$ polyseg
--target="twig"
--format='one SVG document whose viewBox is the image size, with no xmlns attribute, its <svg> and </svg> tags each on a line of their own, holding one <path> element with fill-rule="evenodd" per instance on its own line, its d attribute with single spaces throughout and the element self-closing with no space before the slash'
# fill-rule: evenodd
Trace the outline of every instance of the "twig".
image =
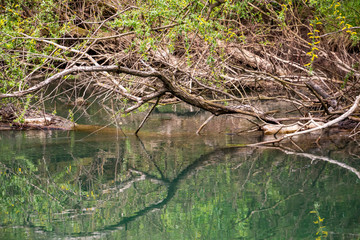
<svg viewBox="0 0 360 240">
<path fill-rule="evenodd" d="M 212 115 L 207 119 L 206 120 L 201 126 L 200 126 L 196 132 L 197 135 L 200 135 L 201 130 L 206 126 L 209 121 L 210 123 L 210 120 L 216 115 Z"/>
<path fill-rule="evenodd" d="M 154 104 L 150 110 L 146 115 L 135 132 L 135 135 L 137 135 L 140 130 L 150 115 L 156 107 L 158 104 L 161 97 L 160 95 L 157 99 L 156 103 Z"/>
<path fill-rule="evenodd" d="M 360 29 L 360 27 L 349 27 L 351 28 L 347 28 L 332 32 L 324 34 L 319 36 L 321 38 L 329 35 L 334 34 L 341 32 L 350 30 L 355 29 Z"/>
</svg>

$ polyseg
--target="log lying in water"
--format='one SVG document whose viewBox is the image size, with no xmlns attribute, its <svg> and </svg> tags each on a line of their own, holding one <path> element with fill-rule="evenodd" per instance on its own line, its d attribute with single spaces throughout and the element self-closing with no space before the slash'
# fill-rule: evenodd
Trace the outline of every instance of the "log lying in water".
<svg viewBox="0 0 360 240">
<path fill-rule="evenodd" d="M 266 135 L 285 134 L 292 133 L 303 130 L 307 129 L 311 129 L 322 125 L 325 123 L 320 122 L 316 122 L 312 121 L 307 124 L 304 124 L 296 123 L 288 125 L 278 124 L 277 125 L 273 124 L 268 124 L 261 126 L 261 129 L 264 133 Z"/>
<path fill-rule="evenodd" d="M 42 125 L 46 125 L 50 123 L 51 123 L 52 119 L 51 117 L 38 117 L 36 118 L 25 118 L 24 120 L 24 124 L 31 124 Z"/>
<path fill-rule="evenodd" d="M 0 121 L 0 130 L 74 130 L 76 124 L 64 118 L 58 116 L 54 116 L 49 114 L 45 114 L 47 115 L 43 117 L 32 117 L 24 118 L 23 121 Z"/>
<path fill-rule="evenodd" d="M 0 105 L 0 130 L 29 130 L 33 129 L 42 130 L 73 130 L 76 124 L 65 118 L 33 109 L 27 109 L 24 113 L 24 110 L 18 108 L 10 103 L 5 105 Z"/>
</svg>

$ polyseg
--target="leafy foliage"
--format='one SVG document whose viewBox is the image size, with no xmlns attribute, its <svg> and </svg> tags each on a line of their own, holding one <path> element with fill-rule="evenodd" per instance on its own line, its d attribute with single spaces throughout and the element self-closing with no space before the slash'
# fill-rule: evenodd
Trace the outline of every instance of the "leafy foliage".
<svg viewBox="0 0 360 240">
<path fill-rule="evenodd" d="M 8 2 L 1 8 L 4 14 L 0 15 L 1 64 L 0 93 L 8 93 L 25 90 L 38 79 L 45 79 L 57 73 L 75 66 L 117 65 L 136 70 L 149 71 L 155 69 L 166 75 L 170 75 L 177 88 L 211 102 L 220 102 L 222 106 L 230 107 L 229 102 L 235 100 L 237 104 L 242 104 L 255 96 L 259 96 L 258 91 L 266 91 L 266 97 L 282 98 L 280 88 L 287 88 L 289 101 L 300 101 L 311 98 L 314 106 L 318 101 L 308 89 L 303 97 L 306 82 L 318 79 L 328 79 L 320 83 L 335 93 L 348 85 L 353 84 L 350 95 L 358 96 L 359 58 L 359 21 L 356 17 L 358 2 L 333 0 L 319 1 L 312 0 L 304 1 L 285 0 L 279 1 L 260 1 L 256 0 L 230 1 L 215 0 L 211 1 L 172 0 L 134 1 L 77 1 L 29 0 L 24 3 Z M 64 85 L 46 93 L 46 97 L 63 95 L 67 103 L 75 105 L 77 98 L 102 99 L 103 104 L 111 105 L 112 115 L 125 114 L 137 110 L 144 111 L 148 109 L 147 103 L 157 97 L 145 98 L 159 94 L 163 99 L 175 97 L 198 107 L 193 101 L 185 100 L 169 89 L 163 89 L 164 83 L 154 77 L 145 78 L 126 73 L 87 73 L 77 72 L 80 77 L 59 78 L 55 84 Z M 338 93 L 335 97 L 339 108 L 345 109 L 353 100 Z M 294 89 L 284 83 L 295 77 L 301 79 Z M 302 115 L 308 115 L 312 109 L 307 106 Z M 329 113 L 324 101 L 320 101 L 325 112 Z M 337 83 L 326 83 L 332 79 L 337 79 Z M 252 110 L 250 116 L 260 116 Z M 159 89 L 171 94 L 160 94 Z M 74 108 L 74 116 L 79 116 Z"/>
</svg>

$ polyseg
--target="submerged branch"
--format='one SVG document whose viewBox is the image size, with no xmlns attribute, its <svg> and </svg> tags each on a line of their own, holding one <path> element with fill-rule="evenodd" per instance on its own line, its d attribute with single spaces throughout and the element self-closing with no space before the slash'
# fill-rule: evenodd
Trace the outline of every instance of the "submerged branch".
<svg viewBox="0 0 360 240">
<path fill-rule="evenodd" d="M 143 120 L 140 124 L 136 131 L 135 130 L 135 135 L 137 135 L 140 130 L 150 115 L 156 107 L 158 104 L 160 100 L 161 96 L 160 95 L 157 99 L 156 103 L 153 106 L 150 110 L 146 115 Z"/>
</svg>

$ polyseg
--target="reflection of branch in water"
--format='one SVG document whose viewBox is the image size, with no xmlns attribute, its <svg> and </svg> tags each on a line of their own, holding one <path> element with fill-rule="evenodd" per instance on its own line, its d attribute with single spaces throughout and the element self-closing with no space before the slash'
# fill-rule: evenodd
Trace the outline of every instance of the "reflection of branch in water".
<svg viewBox="0 0 360 240">
<path fill-rule="evenodd" d="M 147 173 L 142 172 L 134 169 L 129 169 L 129 171 L 140 175 L 140 176 L 133 177 L 127 180 L 120 183 L 120 184 L 116 186 L 111 188 L 103 189 L 102 193 L 105 194 L 106 194 L 112 191 L 121 192 L 123 192 L 131 187 L 134 183 L 146 180 L 149 180 L 154 183 L 161 185 L 168 186 L 170 182 L 167 180 L 159 179 L 154 176 Z"/>
<path fill-rule="evenodd" d="M 165 177 L 163 173 L 156 163 L 153 159 L 153 158 L 147 151 L 144 144 L 141 139 L 140 139 L 138 135 L 136 135 L 137 139 L 139 142 L 141 147 L 145 153 L 147 157 L 153 164 L 161 176 L 162 179 L 165 179 Z"/>
<path fill-rule="evenodd" d="M 105 227 L 101 229 L 97 230 L 97 232 L 101 232 L 112 231 L 120 229 L 125 225 L 125 226 L 129 223 L 142 216 L 154 210 L 160 209 L 166 205 L 175 195 L 177 190 L 178 185 L 181 181 L 181 180 L 185 179 L 189 176 L 195 171 L 203 167 L 209 163 L 208 159 L 213 157 L 217 158 L 222 157 L 226 154 L 232 152 L 237 149 L 231 149 L 228 148 L 224 149 L 218 149 L 214 151 L 207 154 L 203 155 L 196 160 L 186 168 L 173 180 L 168 182 L 163 179 L 156 179 L 160 182 L 167 183 L 167 193 L 166 197 L 162 200 L 156 203 L 150 205 L 138 211 L 131 216 L 125 217 L 117 223 Z M 71 234 L 74 236 L 87 236 L 97 234 L 95 233 L 87 233 L 83 232 L 81 233 L 77 233 Z M 137 173 L 141 174 L 140 178 L 148 177 L 143 173 L 137 171 Z M 153 177 L 154 180 L 156 177 Z"/>
<path fill-rule="evenodd" d="M 270 207 L 262 208 L 255 210 L 250 211 L 249 209 L 248 215 L 244 218 L 238 221 L 237 223 L 239 223 L 243 222 L 248 219 L 255 213 L 262 212 L 276 208 L 279 204 L 290 199 L 290 198 L 303 193 L 302 192 L 301 189 L 299 192 L 292 194 L 281 200 L 280 200 L 272 206 Z"/>
<path fill-rule="evenodd" d="M 249 181 L 252 170 L 256 162 L 257 158 L 256 157 L 254 161 L 253 159 L 251 166 L 249 170 L 246 178 L 242 186 L 241 185 L 241 190 L 243 190 L 247 182 Z"/>
<path fill-rule="evenodd" d="M 155 176 L 138 170 L 131 168 L 129 168 L 129 171 L 132 172 L 142 175 L 146 176 L 145 177 L 145 179 L 149 179 L 151 182 L 156 183 L 162 185 L 168 186 L 170 182 L 168 179 L 161 177 L 161 179 L 160 179 Z"/>
<path fill-rule="evenodd" d="M 219 155 L 223 155 L 228 151 L 224 149 L 220 149 L 207 154 L 203 155 L 198 159 L 182 171 L 173 181 L 169 182 L 168 191 L 167 190 L 167 195 L 164 199 L 157 203 L 149 205 L 149 206 L 137 212 L 132 216 L 124 218 L 123 220 L 116 224 L 109 226 L 104 229 L 105 230 L 115 229 L 122 225 L 134 220 L 135 219 L 143 215 L 152 210 L 159 209 L 161 208 L 169 202 L 174 196 L 177 190 L 177 187 L 180 181 L 184 179 L 199 168 L 203 167 L 202 163 L 210 157 L 214 157 L 214 154 Z"/>
<path fill-rule="evenodd" d="M 329 238 L 331 239 L 358 239 L 360 238 L 360 234 L 356 233 L 339 233 L 331 231 L 328 232 L 329 236 L 333 236 L 331 237 Z M 337 235 L 338 237 L 335 236 Z M 334 238 L 335 237 L 337 238 Z"/>
<path fill-rule="evenodd" d="M 285 153 L 285 154 L 292 155 L 300 156 L 308 158 L 314 161 L 315 160 L 320 160 L 334 164 L 346 169 L 352 172 L 357 175 L 357 176 L 360 180 L 360 172 L 358 171 L 354 168 L 346 164 L 326 157 L 320 156 L 315 155 L 307 153 L 299 153 L 291 151 L 276 147 L 275 149 L 278 149 Z M 255 213 L 261 212 L 276 208 L 280 203 L 285 201 L 296 195 L 301 194 L 302 194 L 302 190 L 300 190 L 300 191 L 289 196 L 277 202 L 277 203 L 270 207 L 257 209 L 258 210 L 249 210 L 249 211 L 246 217 L 238 221 L 238 223 L 244 222 L 248 219 Z"/>
<path fill-rule="evenodd" d="M 281 151 L 289 155 L 293 155 L 305 157 L 310 159 L 314 161 L 315 160 L 320 160 L 324 161 L 337 165 L 350 171 L 354 173 L 360 180 L 360 172 L 356 169 L 346 164 L 323 156 L 319 156 L 307 153 L 302 153 L 292 152 L 287 150 L 281 149 Z"/>
<path fill-rule="evenodd" d="M 130 188 L 133 184 L 133 183 L 141 181 L 146 179 L 146 176 L 144 175 L 143 175 L 133 178 L 121 183 L 121 184 L 112 188 L 105 189 L 101 192 L 104 194 L 109 193 L 111 191 L 124 192 L 125 190 Z"/>
<path fill-rule="evenodd" d="M 288 155 L 293 155 L 305 157 L 311 159 L 312 161 L 316 160 L 320 160 L 334 164 L 346 169 L 352 172 L 360 179 L 360 172 L 356 169 L 344 163 L 331 159 L 327 157 L 314 155 L 315 154 L 305 153 L 300 153 L 284 149 L 280 147 L 263 147 L 266 148 L 275 149 L 279 150 Z"/>
</svg>

